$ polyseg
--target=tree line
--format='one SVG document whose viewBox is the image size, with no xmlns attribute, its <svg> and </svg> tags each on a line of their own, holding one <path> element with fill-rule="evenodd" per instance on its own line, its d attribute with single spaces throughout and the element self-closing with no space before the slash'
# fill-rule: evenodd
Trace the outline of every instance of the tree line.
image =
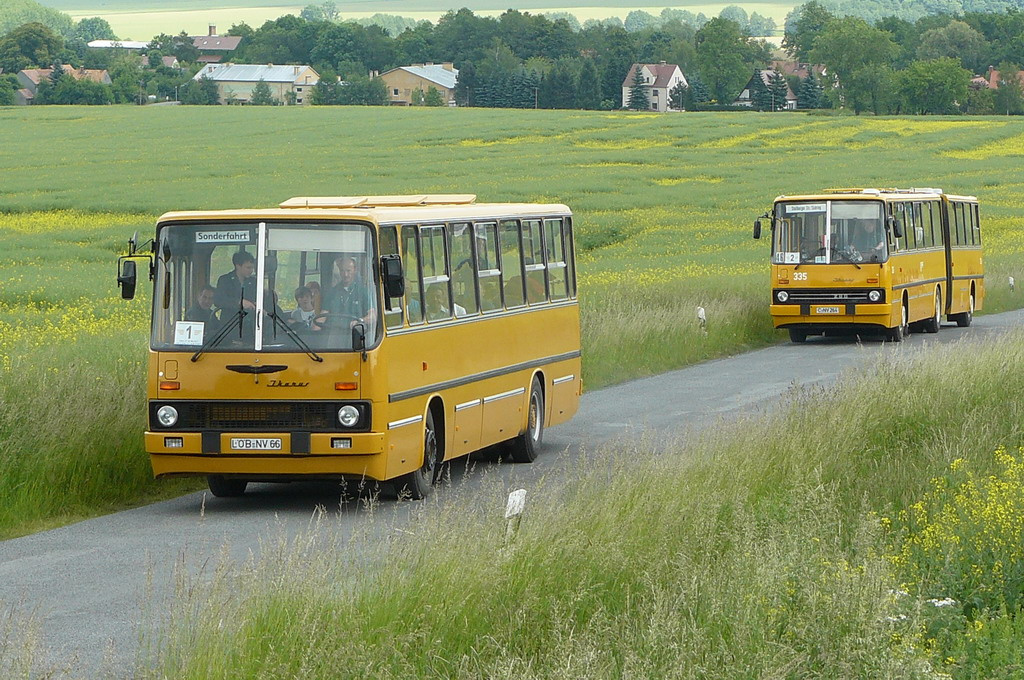
<svg viewBox="0 0 1024 680">
<path fill-rule="evenodd" d="M 333 2 L 307 6 L 300 16 L 287 15 L 253 28 L 242 22 L 227 32 L 243 39 L 231 59 L 237 63 L 311 64 L 322 76 L 311 100 L 316 104 L 386 104 L 384 84 L 371 74 L 414 63 L 452 61 L 459 70 L 455 99 L 463 106 L 612 109 L 621 107 L 623 82 L 633 63 L 678 63 L 690 84 L 670 94 L 684 109 L 712 109 L 730 105 L 754 74 L 767 67 L 773 56 L 773 47 L 752 34 L 751 17 L 733 12 L 709 19 L 680 10 L 666 10 L 653 22 L 634 17 L 630 31 L 623 22 L 589 21 L 581 26 L 562 16 L 551 17 L 510 10 L 498 17 L 481 17 L 466 9 L 448 12 L 436 22 L 406 23 L 394 37 L 380 25 L 340 21 Z M 1021 113 L 1020 88 L 1015 77 L 1006 76 L 999 90 L 971 88 L 971 77 L 997 65 L 1001 74 L 1015 74 L 1024 58 L 1024 13 L 1017 11 L 924 16 L 912 22 L 892 15 L 872 24 L 859 17 L 839 16 L 817 0 L 813 0 L 790 13 L 783 45 L 791 59 L 825 66 L 825 77 L 787 78 L 802 108 L 839 105 L 860 113 Z M 216 103 L 213 84 L 193 81 L 198 53 L 188 35 L 161 34 L 152 39 L 146 61 L 117 51 L 85 49 L 83 39 L 67 36 L 38 23 L 19 25 L 0 38 L 0 65 L 8 75 L 28 66 L 47 67 L 57 63 L 109 70 L 113 83 L 106 92 L 106 100 L 121 103 L 173 96 L 187 103 Z M 756 108 L 777 109 L 784 82 L 777 76 L 766 82 L 754 77 L 752 94 Z M 91 101 L 104 98 L 91 85 L 52 82 L 39 101 L 65 103 L 81 88 Z M 114 38 L 102 19 L 86 24 L 92 35 Z M 166 68 L 159 57 L 174 55 L 185 70 Z M 443 103 L 427 91 L 422 98 L 424 104 Z"/>
</svg>

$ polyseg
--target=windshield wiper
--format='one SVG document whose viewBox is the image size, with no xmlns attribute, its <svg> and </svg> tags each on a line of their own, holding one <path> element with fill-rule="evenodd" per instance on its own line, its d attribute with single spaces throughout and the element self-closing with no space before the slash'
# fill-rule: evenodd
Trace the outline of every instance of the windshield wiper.
<svg viewBox="0 0 1024 680">
<path fill-rule="evenodd" d="M 855 266 L 858 270 L 861 269 L 860 265 L 856 262 L 846 253 L 841 250 L 837 249 L 833 249 L 833 253 L 838 256 L 842 256 L 845 260 L 847 262 Z"/>
<path fill-rule="evenodd" d="M 308 344 L 304 342 L 298 334 L 284 322 L 282 322 L 276 311 L 268 316 L 273 320 L 275 328 L 280 327 L 285 333 L 290 338 L 312 359 L 317 362 L 322 362 L 323 358 L 310 348 Z"/>
<path fill-rule="evenodd" d="M 191 362 L 196 362 L 202 354 L 219 344 L 235 327 L 241 327 L 242 321 L 248 312 L 241 307 L 230 321 L 222 327 L 220 331 L 203 344 L 191 357 Z"/>
</svg>

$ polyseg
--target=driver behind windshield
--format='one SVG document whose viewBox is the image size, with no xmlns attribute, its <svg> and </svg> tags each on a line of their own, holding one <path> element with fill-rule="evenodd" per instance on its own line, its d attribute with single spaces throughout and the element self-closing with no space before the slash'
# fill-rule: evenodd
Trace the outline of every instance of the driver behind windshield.
<svg viewBox="0 0 1024 680">
<path fill-rule="evenodd" d="M 885 249 L 885 232 L 880 228 L 877 220 L 858 220 L 859 224 L 853 235 L 853 244 L 864 260 L 879 261 L 884 257 Z"/>
<path fill-rule="evenodd" d="M 334 261 L 333 270 L 332 285 L 325 294 L 326 309 L 334 325 L 349 327 L 362 324 L 367 328 L 371 328 L 376 319 L 376 311 L 372 304 L 374 299 L 369 289 L 358 280 L 356 261 L 350 256 L 340 256 Z"/>
</svg>

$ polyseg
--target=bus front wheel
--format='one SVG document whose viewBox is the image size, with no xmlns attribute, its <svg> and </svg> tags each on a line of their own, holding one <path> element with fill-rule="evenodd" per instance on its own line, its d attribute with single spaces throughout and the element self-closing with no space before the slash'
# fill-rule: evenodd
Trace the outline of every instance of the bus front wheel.
<svg viewBox="0 0 1024 680">
<path fill-rule="evenodd" d="M 209 488 L 212 494 L 217 497 L 237 497 L 242 496 L 245 492 L 248 482 L 243 479 L 227 478 L 220 475 L 209 475 L 207 478 Z"/>
<path fill-rule="evenodd" d="M 790 340 L 794 343 L 802 343 L 806 342 L 808 336 L 808 332 L 802 329 L 790 328 L 789 333 Z"/>
<path fill-rule="evenodd" d="M 908 309 L 905 299 L 901 307 L 901 324 L 894 328 L 888 330 L 888 339 L 894 342 L 902 342 L 908 334 L 909 328 Z"/>
<path fill-rule="evenodd" d="M 540 380 L 535 376 L 532 382 L 528 405 L 528 416 L 526 430 L 512 441 L 511 448 L 511 456 L 513 461 L 517 463 L 527 463 L 532 462 L 537 458 L 543 437 L 544 407 L 544 399 Z"/>
<path fill-rule="evenodd" d="M 437 432 L 432 411 L 428 410 L 425 421 L 424 432 L 423 461 L 421 467 L 414 471 L 400 477 L 396 481 L 396 488 L 399 498 L 407 497 L 413 500 L 422 500 L 428 496 L 437 480 L 437 472 L 439 468 L 439 449 L 437 441 Z"/>
</svg>

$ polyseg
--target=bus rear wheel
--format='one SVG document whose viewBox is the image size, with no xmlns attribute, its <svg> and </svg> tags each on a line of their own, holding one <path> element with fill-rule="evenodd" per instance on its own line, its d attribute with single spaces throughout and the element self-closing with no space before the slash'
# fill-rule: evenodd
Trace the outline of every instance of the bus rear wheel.
<svg viewBox="0 0 1024 680">
<path fill-rule="evenodd" d="M 941 325 L 942 303 L 941 290 L 936 287 L 934 298 L 934 312 L 933 316 L 922 323 L 923 330 L 928 333 L 938 333 Z"/>
<path fill-rule="evenodd" d="M 975 297 L 973 291 L 972 292 L 969 299 L 969 308 L 967 311 L 953 315 L 951 315 L 951 320 L 953 320 L 957 323 L 958 327 L 968 327 L 972 324 L 973 318 L 973 312 L 975 308 Z"/>
<path fill-rule="evenodd" d="M 398 478 L 395 483 L 397 494 L 399 498 L 407 497 L 413 500 L 422 500 L 430 494 L 438 477 L 440 448 L 437 443 L 437 432 L 432 411 L 428 411 L 425 421 L 424 430 L 423 461 L 421 467 L 414 471 Z"/>
<path fill-rule="evenodd" d="M 212 494 L 217 497 L 237 497 L 242 496 L 245 492 L 248 482 L 243 479 L 227 478 L 221 475 L 209 475 L 207 478 L 209 488 Z"/>
<path fill-rule="evenodd" d="M 540 380 L 535 376 L 532 381 L 528 405 L 528 416 L 526 430 L 513 440 L 510 447 L 511 459 L 517 463 L 531 463 L 537 458 L 543 437 L 544 407 L 544 399 Z"/>
</svg>

